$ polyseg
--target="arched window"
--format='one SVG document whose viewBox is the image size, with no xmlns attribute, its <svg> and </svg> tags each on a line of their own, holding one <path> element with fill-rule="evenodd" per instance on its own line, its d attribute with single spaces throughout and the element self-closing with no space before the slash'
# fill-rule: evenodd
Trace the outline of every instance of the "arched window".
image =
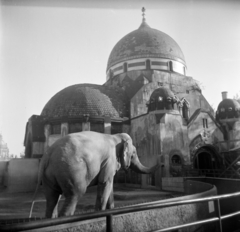
<svg viewBox="0 0 240 232">
<path fill-rule="evenodd" d="M 190 105 L 188 101 L 184 98 L 183 97 L 180 101 L 179 108 L 181 109 L 179 109 L 181 112 L 182 117 L 187 120 L 189 119 L 190 109 Z"/>
<path fill-rule="evenodd" d="M 151 63 L 149 59 L 147 60 L 146 61 L 146 69 L 149 70 L 151 69 Z"/>
<path fill-rule="evenodd" d="M 171 60 L 169 63 L 169 67 L 170 71 L 173 71 L 173 62 Z"/>
<path fill-rule="evenodd" d="M 163 110 L 164 108 L 164 98 L 162 96 L 158 96 L 157 101 L 157 110 Z"/>
<path fill-rule="evenodd" d="M 127 63 L 124 63 L 124 72 L 127 72 L 128 71 L 128 67 Z"/>
<path fill-rule="evenodd" d="M 185 105 L 187 104 L 183 104 L 182 111 L 182 115 L 184 119 L 189 119 L 189 108 Z"/>
<path fill-rule="evenodd" d="M 186 75 L 186 69 L 187 68 L 183 67 L 183 74 Z"/>
<path fill-rule="evenodd" d="M 155 99 L 151 98 L 150 97 L 149 108 L 150 111 L 155 111 L 156 109 L 156 104 Z"/>
<path fill-rule="evenodd" d="M 165 108 L 168 110 L 172 110 L 174 107 L 173 98 L 171 97 L 167 97 L 166 100 L 165 104 Z"/>
<path fill-rule="evenodd" d="M 173 155 L 171 159 L 172 163 L 172 165 L 177 165 L 175 166 L 180 165 L 182 164 L 181 157 L 180 156 L 175 154 L 176 155 Z"/>
<path fill-rule="evenodd" d="M 109 78 L 112 78 L 113 77 L 113 73 L 112 69 L 110 69 L 109 74 Z"/>
</svg>

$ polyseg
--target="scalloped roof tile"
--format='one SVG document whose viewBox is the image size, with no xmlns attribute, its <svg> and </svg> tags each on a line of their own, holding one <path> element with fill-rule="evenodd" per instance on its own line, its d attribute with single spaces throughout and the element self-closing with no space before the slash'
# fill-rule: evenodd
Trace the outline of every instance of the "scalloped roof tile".
<svg viewBox="0 0 240 232">
<path fill-rule="evenodd" d="M 94 117 L 108 116 L 112 118 L 118 118 L 129 117 L 129 108 L 127 105 L 128 100 L 125 95 L 123 90 L 113 87 L 100 85 L 90 84 L 77 84 L 68 87 L 60 91 L 51 98 L 45 106 L 42 111 L 41 115 L 47 117 L 58 119 L 63 117 L 67 117 L 74 118 L 83 116 L 84 114 L 88 114 Z"/>
</svg>

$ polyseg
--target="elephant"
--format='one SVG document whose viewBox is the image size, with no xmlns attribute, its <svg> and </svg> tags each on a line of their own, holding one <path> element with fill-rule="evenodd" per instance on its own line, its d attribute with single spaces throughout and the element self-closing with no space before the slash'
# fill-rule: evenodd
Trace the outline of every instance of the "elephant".
<svg viewBox="0 0 240 232">
<path fill-rule="evenodd" d="M 159 167 L 159 163 L 150 168 L 143 166 L 140 162 L 138 158 L 135 146 L 133 145 L 131 137 L 126 133 L 121 133 L 113 135 L 100 133 L 91 131 L 83 131 L 66 135 L 55 142 L 44 154 L 41 160 L 38 173 L 38 179 L 37 190 L 42 180 L 44 192 L 46 200 L 46 207 L 45 218 L 52 218 L 74 215 L 77 203 L 80 198 L 86 191 L 87 187 L 97 183 L 97 194 L 95 206 L 95 210 L 102 210 L 114 208 L 113 189 L 113 181 L 115 173 L 122 167 L 125 171 L 129 168 L 139 173 L 146 174 L 155 172 Z M 63 194 L 65 198 L 62 208 L 58 214 L 58 205 L 59 197 Z"/>
</svg>

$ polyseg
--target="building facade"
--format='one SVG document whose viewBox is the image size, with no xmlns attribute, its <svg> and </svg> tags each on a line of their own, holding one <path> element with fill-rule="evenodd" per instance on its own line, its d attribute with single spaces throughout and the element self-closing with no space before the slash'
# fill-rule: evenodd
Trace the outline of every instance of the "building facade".
<svg viewBox="0 0 240 232">
<path fill-rule="evenodd" d="M 197 81 L 187 75 L 187 65 L 182 51 L 178 44 L 168 35 L 149 26 L 143 16 L 142 22 L 139 28 L 126 35 L 114 46 L 108 60 L 106 74 L 106 81 L 103 85 L 87 84 L 79 84 L 67 87 L 57 93 L 47 102 L 40 115 L 32 115 L 27 122 L 24 142 L 26 158 L 41 158 L 45 150 L 58 139 L 67 134 L 88 130 L 111 134 L 125 132 L 130 134 L 137 149 L 138 156 L 144 165 L 149 166 L 160 163 L 161 167 L 153 176 L 147 176 L 130 173 L 125 177 L 125 181 L 136 184 L 160 186 L 161 177 L 182 176 L 186 170 L 197 169 L 221 169 L 224 164 L 221 153 L 237 147 L 239 142 L 235 141 L 234 145 L 230 145 L 226 140 L 240 137 L 239 128 L 239 114 L 234 114 L 234 120 L 222 119 L 222 103 L 228 112 L 229 105 L 224 100 L 219 105 L 216 118 L 210 105 L 203 95 Z M 232 108 L 239 113 L 240 106 L 235 104 Z"/>
</svg>

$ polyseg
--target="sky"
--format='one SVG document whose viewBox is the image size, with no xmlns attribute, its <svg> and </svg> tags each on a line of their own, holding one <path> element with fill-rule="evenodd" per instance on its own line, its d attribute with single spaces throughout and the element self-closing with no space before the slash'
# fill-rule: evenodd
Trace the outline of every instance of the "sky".
<svg viewBox="0 0 240 232">
<path fill-rule="evenodd" d="M 81 83 L 88 83 L 103 84 L 106 80 L 106 68 L 109 55 L 116 43 L 123 37 L 140 26 L 142 19 L 141 7 L 146 7 L 145 17 L 149 26 L 165 33 L 172 37 L 182 49 L 187 65 L 187 75 L 199 81 L 203 89 L 203 94 L 210 104 L 216 109 L 222 99 L 221 92 L 228 91 L 228 97 L 232 98 L 236 93 L 240 94 L 240 1 L 201 1 L 187 0 L 169 1 L 136 0 L 120 1 L 54 0 L 0 0 L 0 132 L 8 146 L 11 154 L 19 155 L 24 149 L 23 145 L 26 123 L 33 114 L 39 115 L 47 102 L 58 92 L 68 86 Z"/>
</svg>

